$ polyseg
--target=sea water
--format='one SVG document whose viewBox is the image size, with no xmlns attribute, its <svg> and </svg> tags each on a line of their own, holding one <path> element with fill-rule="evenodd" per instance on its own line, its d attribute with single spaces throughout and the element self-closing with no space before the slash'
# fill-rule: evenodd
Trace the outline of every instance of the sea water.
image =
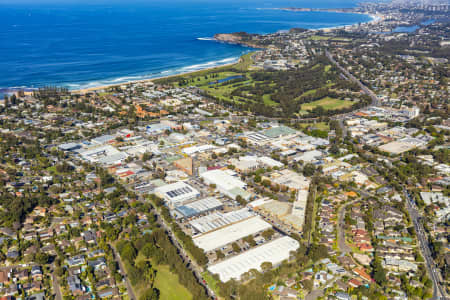
<svg viewBox="0 0 450 300">
<path fill-rule="evenodd" d="M 361 14 L 322 12 L 294 12 L 272 9 L 283 7 L 339 8 L 355 6 L 355 2 L 348 0 L 343 1 L 323 0 L 314 1 L 294 0 L 290 1 L 244 0 L 187 0 L 153 1 L 127 0 L 105 1 L 93 0 L 84 2 L 73 0 L 60 0 L 53 3 L 48 0 L 0 0 L 0 88 L 15 87 L 38 87 L 48 85 L 58 85 L 76 89 L 170 75 L 235 62 L 243 54 L 251 50 L 241 46 L 216 42 L 211 38 L 217 33 L 228 33 L 242 31 L 253 33 L 271 33 L 296 27 L 312 29 L 333 27 L 370 21 L 370 16 Z"/>
</svg>

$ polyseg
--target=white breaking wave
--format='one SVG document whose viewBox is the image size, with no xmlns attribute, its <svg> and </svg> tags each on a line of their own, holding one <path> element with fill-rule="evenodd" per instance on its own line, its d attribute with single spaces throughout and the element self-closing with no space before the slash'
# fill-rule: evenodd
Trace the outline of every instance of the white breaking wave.
<svg viewBox="0 0 450 300">
<path fill-rule="evenodd" d="M 199 37 L 201 38 L 197 38 L 197 40 L 206 41 L 215 41 L 215 39 L 210 37 Z"/>
<path fill-rule="evenodd" d="M 222 65 L 225 64 L 236 62 L 238 61 L 239 57 L 231 57 L 233 58 L 228 58 L 221 60 L 208 62 L 206 63 L 193 65 L 184 67 L 179 70 L 181 71 L 193 71 L 200 70 L 205 68 L 209 68 Z"/>
</svg>

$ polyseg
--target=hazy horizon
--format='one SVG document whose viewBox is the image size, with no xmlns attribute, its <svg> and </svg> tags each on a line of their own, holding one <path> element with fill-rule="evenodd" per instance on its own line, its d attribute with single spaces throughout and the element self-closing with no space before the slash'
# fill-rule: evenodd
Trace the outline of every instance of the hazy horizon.
<svg viewBox="0 0 450 300">
<path fill-rule="evenodd" d="M 162 2 L 163 3 L 167 2 L 164 0 L 0 0 L 0 4 L 33 4 L 37 5 L 44 4 L 82 4 L 86 5 L 107 4 L 146 4 Z M 309 4 L 308 7 L 314 7 L 318 3 L 325 3 L 330 4 L 330 2 L 346 4 L 349 2 L 357 3 L 362 1 L 354 0 L 346 1 L 338 0 L 321 0 L 312 2 L 308 1 L 300 0 L 268 0 L 264 1 L 252 0 L 230 0 L 230 2 L 245 3 L 250 3 L 259 2 L 263 5 L 278 5 L 276 4 L 284 5 L 291 4 L 293 5 L 300 4 L 304 5 Z M 209 0 L 171 0 L 172 3 L 181 2 L 179 3 L 186 2 L 212 2 Z"/>
</svg>

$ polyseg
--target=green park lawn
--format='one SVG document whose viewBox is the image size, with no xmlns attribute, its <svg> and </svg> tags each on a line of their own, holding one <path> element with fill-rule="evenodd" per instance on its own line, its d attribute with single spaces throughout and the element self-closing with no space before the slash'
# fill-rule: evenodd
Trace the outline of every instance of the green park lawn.
<svg viewBox="0 0 450 300">
<path fill-rule="evenodd" d="M 273 106 L 277 106 L 278 104 L 278 103 L 272 100 L 271 99 L 271 95 L 269 94 L 265 94 L 263 97 L 264 104 L 266 105 Z"/>
<path fill-rule="evenodd" d="M 199 87 L 204 86 L 208 86 L 210 82 L 211 82 L 229 77 L 233 76 L 240 75 L 239 73 L 227 71 L 215 71 L 215 69 L 209 71 L 208 74 L 205 69 L 205 71 L 200 71 L 199 74 L 195 73 L 190 74 L 183 77 L 184 79 L 188 79 L 189 80 L 193 79 L 193 83 L 189 83 L 190 85 L 194 85 Z M 211 76 L 213 74 L 218 76 L 213 78 Z M 175 84 L 179 86 L 179 83 L 178 82 Z"/>
<path fill-rule="evenodd" d="M 303 104 L 301 110 L 305 112 L 313 109 L 318 106 L 322 106 L 325 110 L 332 110 L 345 108 L 349 107 L 355 103 L 351 101 L 337 99 L 329 97 L 326 97 L 319 100 L 308 103 Z"/>
<path fill-rule="evenodd" d="M 251 56 L 255 53 L 249 53 L 241 57 L 239 62 L 230 66 L 224 66 L 190 73 L 171 77 L 166 79 L 157 80 L 154 82 L 167 82 L 177 86 L 195 86 L 201 89 L 211 96 L 228 103 L 254 103 L 254 99 L 252 95 L 246 95 L 244 87 L 249 86 L 253 87 L 257 84 L 263 84 L 267 87 L 273 87 L 273 92 L 277 92 L 278 87 L 276 82 L 256 81 L 251 76 L 254 71 L 251 70 L 252 61 Z M 316 107 L 320 105 L 327 110 L 338 109 L 350 106 L 354 103 L 348 101 L 327 97 L 310 103 L 303 104 L 299 114 L 304 114 Z M 262 104 L 274 107 L 280 105 L 271 98 L 272 92 L 262 95 Z M 245 77 L 246 80 L 235 82 L 214 83 L 215 81 L 239 75 Z M 318 89 L 311 89 L 295 99 L 296 100 L 304 96 L 314 95 Z M 324 72 L 330 72 L 332 65 L 325 65 Z M 241 95 L 232 95 L 233 91 L 240 89 Z M 313 70 L 321 66 L 320 62 L 310 68 Z M 325 86 L 331 88 L 335 84 L 332 82 L 328 82 Z M 329 38 L 325 37 L 317 36 L 317 38 Z"/>
<path fill-rule="evenodd" d="M 159 265 L 157 268 L 157 274 L 156 278 L 155 283 L 156 288 L 161 292 L 160 297 L 161 300 L 189 300 L 193 298 L 189 291 L 183 286 L 179 283 L 178 279 L 178 275 L 170 272 L 169 267 L 165 265 L 163 266 Z"/>
<path fill-rule="evenodd" d="M 188 289 L 179 282 L 178 275 L 170 271 L 169 266 L 165 265 L 156 265 L 156 266 L 152 264 L 157 271 L 156 278 L 154 284 L 156 288 L 160 291 L 160 300 L 192 300 L 192 296 Z M 150 287 L 145 284 L 140 283 L 136 286 L 132 286 L 138 298 Z M 143 255 L 139 254 L 136 260 L 138 262 L 143 260 L 147 260 Z"/>
<path fill-rule="evenodd" d="M 213 68 L 198 71 L 190 73 L 173 76 L 169 78 L 174 84 L 175 86 L 179 86 L 179 81 L 184 80 L 192 80 L 194 81 L 189 83 L 190 85 L 201 86 L 206 85 L 210 82 L 220 79 L 226 78 L 231 76 L 240 75 L 248 71 L 253 62 L 251 57 L 255 52 L 251 52 L 242 56 L 239 62 L 234 64 L 230 68 L 230 66 L 221 66 Z M 163 82 L 166 80 L 165 78 L 155 80 L 156 83 Z M 217 77 L 211 78 L 211 74 L 219 75 Z M 237 71 L 237 72 L 230 71 L 231 68 Z"/>
<path fill-rule="evenodd" d="M 309 38 L 312 40 L 327 40 L 331 38 L 332 37 L 324 36 L 314 35 Z"/>
<path fill-rule="evenodd" d="M 327 123 L 323 122 L 317 122 L 315 123 L 303 123 L 299 124 L 302 128 L 306 128 L 310 126 L 314 126 L 315 127 L 319 130 L 325 131 L 329 131 L 330 129 L 329 125 Z"/>
<path fill-rule="evenodd" d="M 234 65 L 232 66 L 235 68 L 241 71 L 247 71 L 252 64 L 253 64 L 253 59 L 252 61 L 251 56 L 255 53 L 253 52 L 246 54 L 241 57 L 241 61 Z"/>
</svg>

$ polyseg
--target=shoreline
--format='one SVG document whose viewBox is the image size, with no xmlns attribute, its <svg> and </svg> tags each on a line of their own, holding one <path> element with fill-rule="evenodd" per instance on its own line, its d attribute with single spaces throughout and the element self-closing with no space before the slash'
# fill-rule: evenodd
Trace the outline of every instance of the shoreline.
<svg viewBox="0 0 450 300">
<path fill-rule="evenodd" d="M 105 89 L 117 86 L 124 85 L 139 83 L 145 83 L 152 82 L 156 80 L 165 79 L 174 77 L 182 75 L 186 75 L 202 71 L 212 70 L 218 68 L 232 66 L 238 63 L 242 56 L 238 59 L 238 61 L 237 62 L 229 63 L 212 67 L 203 68 L 196 70 L 169 75 L 139 80 L 133 80 L 120 83 L 108 84 L 100 86 L 93 87 L 75 90 L 71 90 L 69 91 L 73 94 L 83 94 L 96 91 Z"/>
<path fill-rule="evenodd" d="M 181 67 L 179 72 L 175 71 L 176 73 L 168 75 L 155 74 L 155 78 L 148 74 L 148 78 L 125 80 L 121 82 L 112 82 L 89 87 L 70 87 L 79 84 L 73 83 L 64 84 L 61 86 L 67 87 L 72 94 L 83 94 L 122 85 L 137 83 L 143 83 L 152 82 L 156 80 L 168 78 L 195 73 L 196 72 L 210 70 L 221 67 L 233 66 L 240 61 L 245 53 L 243 53 L 233 62 L 220 64 L 220 61 L 206 62 L 202 64 L 215 63 L 219 64 L 209 67 L 205 66 L 195 70 L 189 71 L 190 70 L 183 71 L 183 69 L 194 66 L 189 66 Z M 369 14 L 361 12 L 340 11 L 337 10 L 333 11 L 328 11 L 328 12 L 341 13 L 361 14 L 369 16 L 372 19 L 360 24 L 368 24 L 377 22 L 384 19 L 384 16 L 380 15 Z M 324 30 L 324 31 L 358 25 L 358 22 L 353 24 L 341 25 L 312 29 L 307 29 L 308 31 L 315 32 Z M 218 40 L 213 38 L 196 38 L 199 40 L 204 40 L 224 43 L 225 41 Z M 295 8 L 269 8 L 276 10 L 296 11 Z M 137 76 L 140 75 L 126 75 L 122 78 Z M 108 80 L 112 81 L 116 80 L 119 81 L 121 77 Z M 250 48 L 246 45 L 240 44 L 240 46 Z M 221 59 L 224 61 L 234 58 Z M 169 69 L 162 72 L 170 71 Z M 301 10 L 297 10 L 297 12 L 301 12 Z M 258 48 L 253 50 L 258 51 Z M 107 81 L 107 78 L 102 80 Z M 89 82 L 85 85 L 88 86 Z M 321 12 L 319 8 L 318 12 Z M 327 10 L 323 10 L 325 13 Z M 145 78 L 145 75 L 141 76 Z M 312 11 L 317 11 L 313 9 Z M 101 79 L 97 81 L 102 81 Z"/>
<path fill-rule="evenodd" d="M 366 15 L 370 17 L 371 19 L 370 21 L 362 23 L 360 24 L 373 24 L 384 20 L 385 16 L 380 14 L 369 14 L 361 12 L 353 12 L 351 13 Z M 342 28 L 355 26 L 359 24 L 352 24 L 350 25 L 341 25 L 330 27 L 321 28 L 317 29 L 309 29 L 312 31 L 320 31 L 324 30 L 324 31 Z M 346 12 L 339 12 L 342 13 L 348 13 Z"/>
<path fill-rule="evenodd" d="M 202 68 L 194 71 L 182 72 L 175 74 L 165 76 L 161 76 L 147 79 L 126 81 L 121 83 L 116 83 L 75 90 L 71 90 L 71 93 L 81 93 L 81 94 L 95 91 L 122 85 L 137 83 L 143 83 L 150 82 L 161 79 L 169 78 L 182 75 L 186 75 L 201 71 L 211 70 L 216 68 L 223 67 L 231 66 L 236 64 L 242 59 L 242 54 L 236 62 L 210 67 Z M 361 24 L 369 24 L 378 22 L 384 20 L 384 15 L 369 14 L 362 12 L 356 12 L 334 11 L 330 11 L 328 12 L 341 13 L 348 13 L 361 14 L 369 16 L 372 19 L 367 22 Z M 344 25 L 314 29 L 308 29 L 309 31 L 334 30 L 332 29 L 344 28 L 348 26 L 354 26 L 359 24 L 357 23 L 354 24 Z M 223 43 L 224 41 L 213 39 L 215 38 L 200 38 L 200 40 L 212 41 L 219 42 Z M 284 10 L 288 10 L 285 8 L 271 8 L 273 9 Z M 246 45 L 240 45 L 244 47 Z"/>
</svg>

